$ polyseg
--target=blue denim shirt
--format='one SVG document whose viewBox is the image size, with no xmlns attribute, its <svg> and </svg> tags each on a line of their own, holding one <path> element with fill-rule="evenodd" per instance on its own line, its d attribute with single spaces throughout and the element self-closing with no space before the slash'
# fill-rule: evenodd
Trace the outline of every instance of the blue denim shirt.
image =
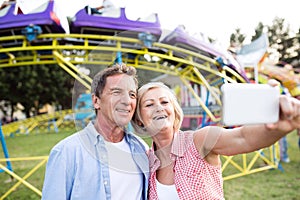
<svg viewBox="0 0 300 200">
<path fill-rule="evenodd" d="M 86 200 L 105 199 L 110 200 L 111 198 L 110 177 L 107 157 L 107 151 L 105 147 L 104 139 L 96 130 L 92 122 L 90 122 L 84 129 L 66 138 L 53 147 L 50 153 L 47 165 L 42 193 L 42 200 L 68 200 L 70 199 L 75 200 Z M 125 141 L 129 144 L 132 155 L 143 177 L 143 192 L 140 199 L 147 199 L 148 182 L 149 174 L 149 163 L 146 153 L 146 149 L 142 142 L 133 134 L 126 131 L 125 136 Z M 124 197 L 126 200 L 126 193 Z"/>
</svg>

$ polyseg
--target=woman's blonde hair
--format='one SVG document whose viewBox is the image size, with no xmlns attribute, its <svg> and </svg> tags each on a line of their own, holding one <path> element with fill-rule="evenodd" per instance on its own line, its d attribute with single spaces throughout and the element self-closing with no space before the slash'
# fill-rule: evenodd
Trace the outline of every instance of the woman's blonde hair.
<svg viewBox="0 0 300 200">
<path fill-rule="evenodd" d="M 173 91 L 167 86 L 164 83 L 160 82 L 150 82 L 142 86 L 138 89 L 138 94 L 136 110 L 132 120 L 133 127 L 137 130 L 135 131 L 139 131 L 141 130 L 143 125 L 140 123 L 142 123 L 140 109 L 141 104 L 141 100 L 147 91 L 148 91 L 155 88 L 161 88 L 165 89 L 168 96 L 171 102 L 174 107 L 175 118 L 174 125 L 174 130 L 177 131 L 180 129 L 183 119 L 183 112 L 181 106 L 180 106 L 176 97 Z"/>
</svg>

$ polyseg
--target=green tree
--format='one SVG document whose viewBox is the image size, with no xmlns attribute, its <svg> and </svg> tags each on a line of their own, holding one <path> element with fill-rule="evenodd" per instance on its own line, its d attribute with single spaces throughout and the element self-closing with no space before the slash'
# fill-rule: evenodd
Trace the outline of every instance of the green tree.
<svg viewBox="0 0 300 200">
<path fill-rule="evenodd" d="M 298 73 L 300 73 L 300 69 L 299 71 L 300 65 L 300 29 L 299 27 L 298 31 L 293 39 L 293 52 L 294 52 L 289 61 L 289 63 L 290 63 L 296 68 L 298 68 Z"/>
<path fill-rule="evenodd" d="M 232 33 L 230 36 L 230 46 L 236 48 L 240 48 L 243 44 L 244 41 L 246 37 L 246 35 L 241 33 L 241 29 L 239 28 L 238 27 L 235 31 L 235 33 Z"/>
<path fill-rule="evenodd" d="M 272 24 L 271 26 L 267 26 L 268 28 L 268 32 L 269 46 L 272 50 L 272 52 L 270 52 L 274 57 L 278 57 L 279 60 L 283 60 L 289 57 L 289 52 L 287 51 L 288 47 L 286 43 L 284 41 L 288 39 L 289 38 L 290 30 L 289 23 L 288 25 L 285 21 L 285 19 L 276 17 L 273 20 Z"/>
<path fill-rule="evenodd" d="M 283 45 L 285 50 L 285 54 L 283 54 L 283 56 L 281 60 L 287 63 L 288 63 L 292 64 L 294 68 L 300 68 L 300 54 L 299 56 L 300 48 L 300 28 L 295 35 L 295 36 L 287 38 L 288 39 L 283 40 L 282 45 Z"/>
<path fill-rule="evenodd" d="M 21 103 L 24 108 L 23 112 L 29 118 L 32 112 L 34 116 L 35 115 L 39 114 L 38 111 L 44 104 L 59 105 L 65 109 L 71 107 L 72 98 L 71 91 L 74 81 L 71 76 L 62 70 L 59 66 L 53 65 L 35 65 L 33 66 L 28 66 L 5 68 L 0 69 L 0 88 L 4 88 L 0 90 L 1 101 L 2 99 L 9 103 L 12 111 L 11 116 L 16 107 L 17 103 Z"/>
<path fill-rule="evenodd" d="M 299 59 L 300 43 L 300 39 L 297 37 L 290 37 L 291 33 L 290 27 L 288 23 L 286 23 L 285 19 L 276 17 L 273 20 L 271 25 L 265 25 L 261 22 L 259 22 L 259 23 L 255 29 L 255 35 L 252 36 L 252 41 L 256 39 L 261 36 L 263 32 L 267 32 L 268 34 L 269 46 L 269 51 L 268 49 L 269 55 L 270 53 L 272 57 L 284 62 L 293 64 L 295 67 L 299 66 Z M 299 32 L 300 34 L 300 29 Z"/>
<path fill-rule="evenodd" d="M 260 37 L 264 32 L 265 25 L 261 22 L 260 21 L 255 29 L 255 35 L 252 36 L 251 41 L 253 41 Z"/>
</svg>

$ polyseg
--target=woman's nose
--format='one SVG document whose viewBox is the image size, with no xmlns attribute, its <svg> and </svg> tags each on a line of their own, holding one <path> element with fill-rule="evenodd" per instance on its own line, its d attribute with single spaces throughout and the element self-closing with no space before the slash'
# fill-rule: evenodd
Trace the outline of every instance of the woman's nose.
<svg viewBox="0 0 300 200">
<path fill-rule="evenodd" d="M 159 103 L 156 107 L 156 111 L 159 112 L 163 110 L 164 110 L 163 106 L 160 104 Z"/>
</svg>

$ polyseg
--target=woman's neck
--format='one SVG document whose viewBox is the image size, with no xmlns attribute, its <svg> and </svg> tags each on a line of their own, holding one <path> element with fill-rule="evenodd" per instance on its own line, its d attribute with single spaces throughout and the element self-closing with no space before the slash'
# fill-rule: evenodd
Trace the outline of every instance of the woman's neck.
<svg viewBox="0 0 300 200">
<path fill-rule="evenodd" d="M 172 143 L 174 134 L 160 133 L 155 136 L 153 136 L 153 146 L 155 155 L 157 156 L 161 163 L 161 167 L 164 167 L 170 165 L 172 162 L 170 155 L 172 147 Z"/>
</svg>

